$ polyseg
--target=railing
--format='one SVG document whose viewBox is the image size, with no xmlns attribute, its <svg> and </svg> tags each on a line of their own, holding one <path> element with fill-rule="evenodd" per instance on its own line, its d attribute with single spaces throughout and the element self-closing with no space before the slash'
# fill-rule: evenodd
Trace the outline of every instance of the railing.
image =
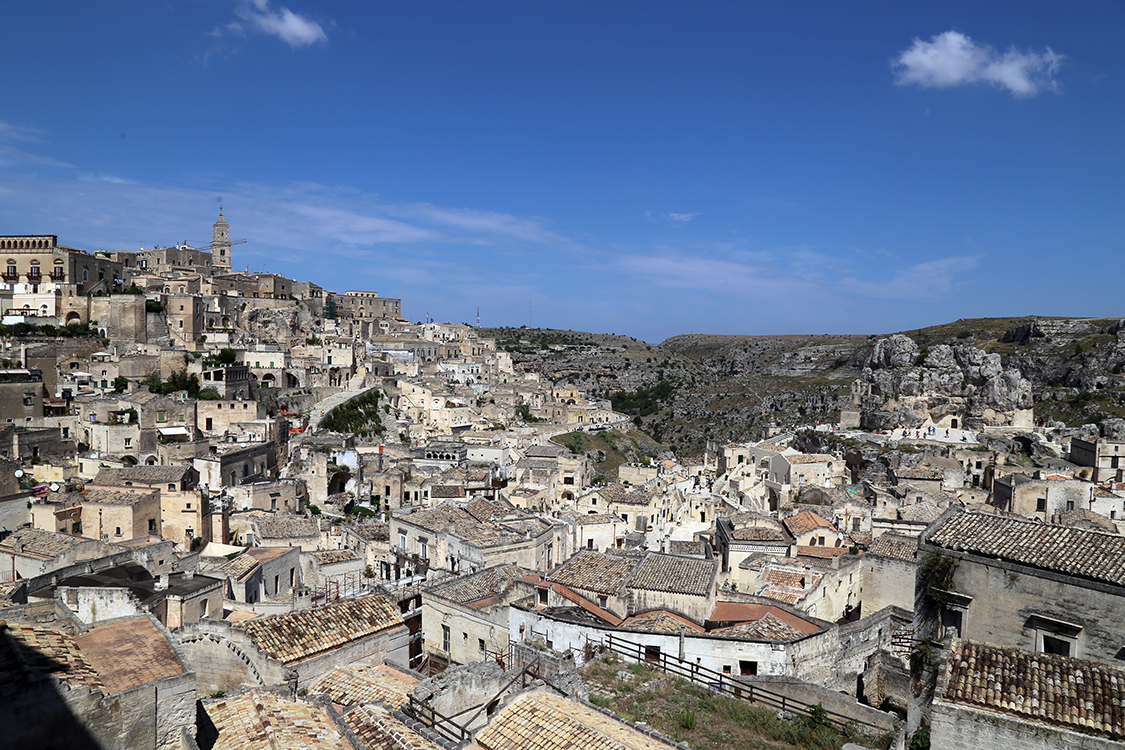
<svg viewBox="0 0 1125 750">
<path fill-rule="evenodd" d="M 696 684 L 747 703 L 806 717 L 811 715 L 808 704 L 762 686 L 735 679 L 732 675 L 719 672 L 651 648 L 646 654 L 646 646 L 626 641 L 616 641 L 610 634 L 606 640 L 600 644 L 606 650 L 677 676 Z M 885 727 L 824 709 L 828 719 L 840 729 L 847 724 L 855 724 L 882 732 Z"/>
<path fill-rule="evenodd" d="M 436 731 L 440 736 L 454 743 L 462 743 L 471 738 L 471 734 L 460 725 L 453 721 L 452 717 L 448 717 L 435 710 L 430 704 L 415 698 L 413 694 L 408 694 L 408 704 L 405 707 L 407 713 L 426 726 Z"/>
</svg>

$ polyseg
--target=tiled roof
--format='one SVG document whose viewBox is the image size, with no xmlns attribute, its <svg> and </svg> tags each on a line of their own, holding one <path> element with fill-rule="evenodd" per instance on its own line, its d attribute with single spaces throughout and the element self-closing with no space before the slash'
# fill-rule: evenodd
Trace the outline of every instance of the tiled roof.
<svg viewBox="0 0 1125 750">
<path fill-rule="evenodd" d="M 580 515 L 576 516 L 576 524 L 580 526 L 585 525 L 612 524 L 620 524 L 625 523 L 620 517 L 615 514 L 609 513 L 594 514 Z"/>
<path fill-rule="evenodd" d="M 254 570 L 259 565 L 259 561 L 251 555 L 243 553 L 230 560 L 228 560 L 215 568 L 215 570 L 226 574 L 236 580 L 242 580 Z"/>
<path fill-rule="evenodd" d="M 330 650 L 359 639 L 403 624 L 401 614 L 390 600 L 380 596 L 368 596 L 333 603 L 318 607 L 259 618 L 246 623 L 246 630 L 251 639 L 270 656 L 287 664 Z"/>
<path fill-rule="evenodd" d="M 550 576 L 549 580 L 560 583 L 568 587 L 593 591 L 604 594 L 616 594 L 626 582 L 637 563 L 636 558 L 614 556 L 583 550 L 573 556 Z"/>
<path fill-rule="evenodd" d="M 953 515 L 932 532 L 927 541 L 931 544 L 953 550 L 1006 560 L 1011 562 L 1107 582 L 1121 586 L 1125 585 L 1125 537 L 1071 527 L 1044 524 L 1033 521 L 991 515 L 962 512 Z"/>
<path fill-rule="evenodd" d="M 703 541 L 687 540 L 671 540 L 669 543 L 669 552 L 673 554 L 704 557 L 706 545 Z"/>
<path fill-rule="evenodd" d="M 361 538 L 367 541 L 389 541 L 389 526 L 386 522 L 372 521 L 367 521 L 357 522 L 351 527 L 356 533 Z"/>
<path fill-rule="evenodd" d="M 811 557 L 823 559 L 829 559 L 848 554 L 850 547 L 835 547 L 815 545 L 806 546 L 802 545 L 797 548 L 799 557 Z"/>
<path fill-rule="evenodd" d="M 372 666 L 366 665 L 349 665 L 336 667 L 313 683 L 309 688 L 311 694 L 327 694 L 333 702 L 339 705 L 349 706 L 378 702 L 397 708 L 405 701 L 419 681 L 415 678 L 385 665 Z"/>
<path fill-rule="evenodd" d="M 513 580 L 529 575 L 533 575 L 535 571 L 527 570 L 516 565 L 506 564 L 485 569 L 470 575 L 458 577 L 430 588 L 427 593 L 462 604 L 467 604 L 500 594 L 510 586 Z"/>
<path fill-rule="evenodd" d="M 835 530 L 833 524 L 817 514 L 810 511 L 801 511 L 801 512 L 784 520 L 784 524 L 791 534 L 795 536 L 809 532 L 819 528 L 827 528 Z"/>
<path fill-rule="evenodd" d="M 641 488 L 631 492 L 624 494 L 612 501 L 619 504 L 625 504 L 642 506 L 650 504 L 655 496 L 658 494 L 658 489 L 654 487 L 652 488 Z"/>
<path fill-rule="evenodd" d="M 353 551 L 349 549 L 339 549 L 337 550 L 326 550 L 313 552 L 312 554 L 319 564 L 326 565 L 352 561 L 359 559 L 358 555 Z"/>
<path fill-rule="evenodd" d="M 731 534 L 731 538 L 742 541 L 768 541 L 787 542 L 788 538 L 783 530 L 776 528 L 756 526 L 755 527 L 735 528 Z"/>
<path fill-rule="evenodd" d="M 994 646 L 965 641 L 954 641 L 947 669 L 947 682 L 943 697 L 945 701 L 982 707 L 1018 716 L 1027 720 L 1059 725 L 1083 732 L 1125 735 L 1125 670 L 1089 661 L 1014 648 Z"/>
<path fill-rule="evenodd" d="M 628 493 L 629 489 L 623 484 L 614 483 L 598 488 L 594 491 L 604 502 L 609 503 L 615 502 Z"/>
<path fill-rule="evenodd" d="M 297 516 L 264 514 L 253 515 L 252 522 L 257 529 L 260 536 L 267 539 L 280 539 L 320 537 L 318 521 Z"/>
<path fill-rule="evenodd" d="M 477 498 L 466 504 L 464 509 L 479 522 L 487 522 L 491 521 L 493 516 L 502 517 L 514 510 L 514 506 L 504 499 L 492 500 L 485 498 Z"/>
<path fill-rule="evenodd" d="M 401 520 L 432 531 L 440 531 L 450 524 L 456 524 L 474 520 L 472 516 L 461 508 L 448 504 L 443 504 L 430 509 L 418 510 L 406 515 L 401 516 Z"/>
<path fill-rule="evenodd" d="M 767 613 L 763 618 L 755 622 L 742 623 L 713 631 L 717 635 L 758 640 L 785 641 L 802 636 L 802 632 L 782 620 L 771 613 Z"/>
<path fill-rule="evenodd" d="M 935 520 L 941 515 L 941 511 L 936 504 L 928 501 L 924 501 L 903 507 L 898 509 L 898 515 L 901 520 L 914 521 L 931 522 Z"/>
<path fill-rule="evenodd" d="M 796 604 L 804 597 L 804 592 L 800 592 L 790 589 L 772 585 L 768 585 L 759 592 L 760 596 L 766 597 L 792 605 Z"/>
<path fill-rule="evenodd" d="M 792 465 L 815 463 L 826 463 L 836 460 L 833 456 L 826 454 L 799 454 L 785 457 L 788 462 Z"/>
<path fill-rule="evenodd" d="M 621 623 L 621 627 L 636 630 L 651 632 L 657 632 L 678 633 L 682 625 L 690 631 L 697 632 L 704 632 L 704 628 L 686 618 L 661 610 L 633 616 Z"/>
<path fill-rule="evenodd" d="M 28 527 L 19 529 L 0 542 L 0 551 L 8 553 L 14 553 L 19 542 L 23 545 L 22 552 L 17 554 L 45 559 L 51 559 L 77 545 L 92 541 L 85 538 Z"/>
<path fill-rule="evenodd" d="M 120 468 L 101 468 L 91 484 L 124 486 L 126 482 L 132 482 L 136 484 L 179 484 L 192 469 L 189 465 L 166 465 L 164 466 L 139 466 Z"/>
<path fill-rule="evenodd" d="M 650 553 L 637 568 L 627 584 L 629 588 L 645 590 L 688 594 L 698 596 L 707 596 L 713 592 L 717 561 L 713 561 Z"/>
<path fill-rule="evenodd" d="M 361 706 L 349 712 L 344 718 L 344 722 L 369 750 L 444 750 L 441 746 L 420 734 L 400 721 L 391 714 L 376 706 Z"/>
<path fill-rule="evenodd" d="M 520 697 L 494 717 L 488 726 L 478 733 L 476 741 L 485 750 L 623 750 L 668 750 L 672 745 L 630 727 L 619 719 L 604 714 L 589 706 L 554 695 L 538 694 Z"/>
<path fill-rule="evenodd" d="M 106 690 L 100 677 L 72 636 L 62 631 L 38 625 L 0 622 L 0 633 L 6 628 L 14 639 L 18 654 L 13 654 L 5 644 L 5 639 L 0 638 L 0 699 L 9 696 L 28 688 L 31 682 L 40 680 L 50 675 L 65 683 L 75 686 L 84 686 L 98 690 Z"/>
<path fill-rule="evenodd" d="M 885 534 L 872 541 L 867 550 L 868 554 L 908 561 L 915 561 L 918 547 L 918 540 L 914 538 L 889 534 Z"/>
<path fill-rule="evenodd" d="M 185 669 L 168 640 L 146 615 L 125 620 L 112 621 L 97 625 L 74 639 L 100 677 L 108 694 L 117 694 L 151 682 L 184 673 Z"/>
<path fill-rule="evenodd" d="M 253 690 L 240 696 L 204 703 L 208 716 L 219 734 L 211 750 L 276 750 L 281 747 L 290 750 L 310 750 L 314 748 L 332 748 L 336 750 L 353 748 L 322 709 L 309 703 L 287 701 L 276 695 L 265 691 Z"/>
<path fill-rule="evenodd" d="M 790 568 L 771 567 L 764 568 L 758 580 L 779 586 L 801 590 L 806 588 L 806 581 L 809 589 L 814 588 L 822 578 L 822 574 L 809 571 L 800 571 Z"/>
<path fill-rule="evenodd" d="M 436 499 L 445 499 L 462 498 L 466 495 L 464 486 L 454 485 L 438 485 L 430 488 L 430 497 Z"/>
</svg>

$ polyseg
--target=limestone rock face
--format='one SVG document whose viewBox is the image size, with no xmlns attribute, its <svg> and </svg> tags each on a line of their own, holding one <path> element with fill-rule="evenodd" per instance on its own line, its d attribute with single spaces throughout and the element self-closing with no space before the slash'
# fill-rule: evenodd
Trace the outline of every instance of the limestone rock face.
<svg viewBox="0 0 1125 750">
<path fill-rule="evenodd" d="M 939 424 L 945 417 L 956 417 L 960 426 L 978 427 L 990 424 L 1013 424 L 1017 411 L 1030 410 L 1033 404 L 1031 383 L 1015 368 L 1004 369 L 999 354 L 986 352 L 971 346 L 941 344 L 920 350 L 916 343 L 904 335 L 899 334 L 875 342 L 863 364 L 861 380 L 870 385 L 870 395 L 864 398 L 862 424 L 869 429 L 918 428 L 928 419 Z"/>
</svg>

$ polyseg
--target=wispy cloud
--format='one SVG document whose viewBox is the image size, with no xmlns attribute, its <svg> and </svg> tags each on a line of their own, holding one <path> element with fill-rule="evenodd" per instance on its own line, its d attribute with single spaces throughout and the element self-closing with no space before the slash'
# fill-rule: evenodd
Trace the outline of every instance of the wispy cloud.
<svg viewBox="0 0 1125 750">
<path fill-rule="evenodd" d="M 956 285 L 958 276 L 974 270 L 979 262 L 981 256 L 955 256 L 922 263 L 897 271 L 891 278 L 884 281 L 857 278 L 853 276 L 842 278 L 837 283 L 838 288 L 846 292 L 867 297 L 910 300 L 934 298 L 951 293 Z"/>
<path fill-rule="evenodd" d="M 0 120 L 0 166 L 9 167 L 21 163 L 63 168 L 72 168 L 72 164 L 36 154 L 27 149 L 28 145 L 42 143 L 42 131 L 32 128 L 24 127 Z"/>
<path fill-rule="evenodd" d="M 236 50 L 223 42 L 226 37 L 245 37 L 252 33 L 274 36 L 284 41 L 294 49 L 327 43 L 328 37 L 322 25 L 308 17 L 294 12 L 286 7 L 272 8 L 268 0 L 236 0 L 235 13 L 237 19 L 215 26 L 206 34 L 216 40 L 216 44 L 201 56 L 204 61 L 216 56 L 232 54 Z"/>
<path fill-rule="evenodd" d="M 1016 97 L 1031 97 L 1045 90 L 1058 90 L 1058 82 L 1056 78 L 1060 63 L 1066 58 L 1047 47 L 1045 52 L 1021 51 L 1014 46 L 1002 53 L 988 45 L 977 43 L 961 32 L 950 30 L 925 41 L 915 38 L 912 45 L 893 60 L 892 66 L 897 85 L 917 85 L 923 87 L 948 88 L 977 83 L 984 83 L 1008 90 Z"/>
<path fill-rule="evenodd" d="M 675 212 L 663 213 L 655 213 L 651 211 L 646 211 L 645 216 L 650 220 L 655 221 L 660 220 L 683 224 L 687 223 L 702 215 L 702 212 L 687 212 L 679 213 Z"/>
</svg>

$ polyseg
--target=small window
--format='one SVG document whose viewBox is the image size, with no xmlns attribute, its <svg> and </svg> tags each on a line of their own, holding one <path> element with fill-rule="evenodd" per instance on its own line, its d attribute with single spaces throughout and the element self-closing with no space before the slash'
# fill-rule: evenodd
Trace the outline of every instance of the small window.
<svg viewBox="0 0 1125 750">
<path fill-rule="evenodd" d="M 148 519 L 148 531 L 153 534 L 156 530 L 156 519 Z"/>
<path fill-rule="evenodd" d="M 485 640 L 478 638 L 478 652 L 483 653 L 486 651 Z"/>
<path fill-rule="evenodd" d="M 587 549 L 593 550 L 594 548 L 594 541 L 591 537 L 591 539 L 587 539 L 586 545 Z"/>
<path fill-rule="evenodd" d="M 547 605 L 549 593 L 547 589 L 539 589 L 538 594 L 539 604 L 543 605 Z"/>
<path fill-rule="evenodd" d="M 1037 498 L 1036 503 L 1036 512 L 1046 512 L 1046 498 Z"/>
<path fill-rule="evenodd" d="M 607 607 L 607 596 L 598 596 L 598 606 L 604 609 Z"/>
</svg>

